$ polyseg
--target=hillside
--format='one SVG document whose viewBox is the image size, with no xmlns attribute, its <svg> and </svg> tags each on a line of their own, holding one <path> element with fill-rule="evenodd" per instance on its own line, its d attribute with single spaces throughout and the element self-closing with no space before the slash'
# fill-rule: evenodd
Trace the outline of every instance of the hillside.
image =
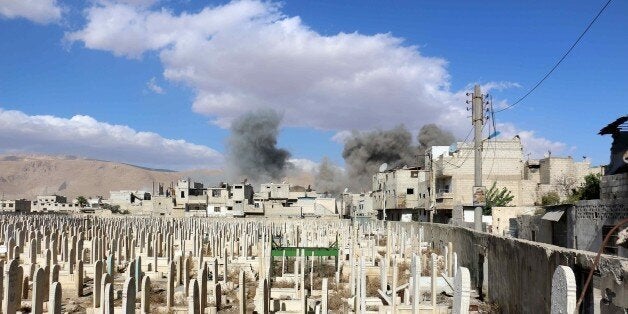
<svg viewBox="0 0 628 314">
<path fill-rule="evenodd" d="M 108 198 L 110 190 L 137 189 L 152 191 L 153 181 L 156 185 L 160 182 L 167 186 L 183 177 L 189 177 L 203 181 L 210 181 L 217 178 L 221 172 L 217 170 L 197 170 L 180 172 L 156 169 L 151 169 L 115 162 L 102 161 L 71 156 L 20 155 L 22 156 L 0 156 L 0 197 L 7 199 L 23 198 L 32 199 L 37 195 L 46 194 L 57 194 L 73 198 L 80 195 L 89 196 L 101 196 Z"/>
</svg>

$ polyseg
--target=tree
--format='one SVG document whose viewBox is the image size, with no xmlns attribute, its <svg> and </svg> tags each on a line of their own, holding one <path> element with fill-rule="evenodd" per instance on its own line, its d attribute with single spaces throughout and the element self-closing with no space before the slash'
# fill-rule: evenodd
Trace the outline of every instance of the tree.
<svg viewBox="0 0 628 314">
<path fill-rule="evenodd" d="M 77 201 L 80 207 L 85 207 L 88 203 L 87 199 L 83 196 L 78 196 L 77 199 Z"/>
<path fill-rule="evenodd" d="M 548 192 L 548 193 L 542 196 L 541 201 L 542 205 L 546 205 L 544 206 L 551 205 L 555 205 L 560 203 L 560 198 L 557 192 Z"/>
<path fill-rule="evenodd" d="M 578 187 L 574 189 L 572 189 L 572 193 L 569 195 L 568 200 L 571 203 L 575 203 L 576 201 L 583 200 L 600 199 L 600 174 L 589 174 L 584 178 L 585 182 Z"/>
<path fill-rule="evenodd" d="M 564 173 L 557 177 L 555 183 L 561 194 L 559 196 L 565 197 L 569 197 L 571 191 L 576 187 L 577 183 L 577 181 L 573 176 L 566 173 Z"/>
<path fill-rule="evenodd" d="M 492 211 L 492 207 L 508 206 L 510 202 L 514 199 L 514 197 L 511 192 L 504 186 L 500 191 L 496 186 L 496 182 L 493 182 L 491 188 L 487 191 L 486 198 L 486 204 L 483 209 L 483 215 L 491 215 Z"/>
</svg>

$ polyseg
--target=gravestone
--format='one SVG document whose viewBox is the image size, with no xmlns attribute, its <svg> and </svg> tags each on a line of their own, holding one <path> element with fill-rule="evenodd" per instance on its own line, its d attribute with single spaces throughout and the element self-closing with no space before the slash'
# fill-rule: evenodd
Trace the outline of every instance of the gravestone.
<svg viewBox="0 0 628 314">
<path fill-rule="evenodd" d="M 200 308 L 199 287 L 198 282 L 196 279 L 192 279 L 188 285 L 189 286 L 188 299 L 188 313 L 191 314 L 200 314 Z"/>
<path fill-rule="evenodd" d="M 141 300 L 141 311 L 139 311 L 143 314 L 149 314 L 150 312 L 150 300 L 152 292 L 150 277 L 146 276 L 142 278 Z"/>
<path fill-rule="evenodd" d="M 48 306 L 48 313 L 51 314 L 62 314 L 62 288 L 60 283 L 58 282 L 53 282 L 51 286 L 50 291 Z"/>
<path fill-rule="evenodd" d="M 125 278 L 122 294 L 123 292 L 122 299 L 122 309 L 123 313 L 130 314 L 135 314 L 136 291 L 135 284 L 135 279 L 131 277 Z"/>
<path fill-rule="evenodd" d="M 457 273 L 454 280 L 454 289 L 453 310 L 452 310 L 454 314 L 465 314 L 469 313 L 470 298 L 471 286 L 470 278 L 470 274 L 468 269 L 464 267 L 460 267 L 456 272 Z"/>
<path fill-rule="evenodd" d="M 551 303 L 551 314 L 570 314 L 574 313 L 576 305 L 576 285 L 575 276 L 572 270 L 567 266 L 559 265 L 556 269 L 553 275 L 552 280 Z"/>
<path fill-rule="evenodd" d="M 33 283 L 33 287 L 32 300 L 31 305 L 32 313 L 39 314 L 43 313 L 44 293 L 45 289 L 44 284 L 45 286 L 45 272 L 42 268 L 38 268 L 35 272 Z"/>
</svg>

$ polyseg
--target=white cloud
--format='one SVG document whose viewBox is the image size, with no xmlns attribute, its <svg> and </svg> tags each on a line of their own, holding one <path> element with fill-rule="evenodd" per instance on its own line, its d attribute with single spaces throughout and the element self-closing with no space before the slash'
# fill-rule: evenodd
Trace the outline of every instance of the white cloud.
<svg viewBox="0 0 628 314">
<path fill-rule="evenodd" d="M 454 132 L 461 139 L 471 128 L 465 95 L 471 86 L 461 91 L 451 91 L 446 59 L 423 56 L 418 47 L 405 44 L 403 40 L 390 34 L 365 35 L 357 33 L 341 33 L 329 36 L 318 33 L 302 23 L 299 17 L 286 17 L 276 3 L 243 0 L 204 9 L 199 12 L 175 14 L 165 9 L 154 10 L 125 4 L 108 2 L 93 6 L 86 11 L 87 24 L 81 29 L 66 34 L 66 39 L 84 44 L 87 48 L 109 51 L 116 55 L 139 59 L 146 52 L 157 53 L 163 65 L 165 78 L 191 86 L 196 93 L 192 107 L 195 112 L 208 116 L 218 126 L 227 127 L 234 118 L 247 111 L 263 107 L 275 109 L 284 115 L 284 125 L 338 131 L 332 140 L 342 142 L 350 130 L 366 130 L 376 128 L 390 128 L 401 123 L 413 131 L 428 123 L 435 123 Z M 520 131 L 533 152 L 545 147 L 561 148 L 565 144 L 540 138 L 530 131 Z M 482 85 L 484 92 L 521 87 L 515 82 L 487 82 Z M 496 100 L 498 107 L 505 105 Z"/>
<path fill-rule="evenodd" d="M 325 36 L 313 31 L 301 22 L 300 18 L 283 16 L 276 4 L 253 1 L 238 1 L 221 6 L 206 8 L 197 13 L 184 13 L 176 15 L 166 10 L 148 10 L 118 3 L 98 5 L 87 10 L 87 23 L 84 28 L 67 34 L 66 38 L 71 41 L 81 41 L 87 48 L 111 51 L 116 55 L 139 59 L 147 51 L 157 51 L 164 66 L 165 78 L 190 85 L 197 93 L 193 106 L 194 111 L 209 116 L 218 126 L 228 126 L 231 120 L 243 112 L 260 107 L 271 107 L 283 112 L 285 124 L 333 130 L 383 128 L 403 123 L 413 128 L 440 118 L 446 119 L 453 115 L 452 111 L 464 110 L 464 103 L 455 102 L 449 88 L 449 76 L 444 59 L 423 56 L 416 47 L 404 45 L 403 39 L 388 34 L 366 35 L 354 33 Z"/>
<path fill-rule="evenodd" d="M 529 153 L 531 158 L 541 158 L 549 151 L 551 151 L 553 155 L 560 155 L 574 150 L 574 147 L 568 147 L 568 145 L 562 142 L 550 140 L 536 135 L 535 131 L 525 130 L 521 130 L 517 128 L 511 123 L 498 123 L 496 127 L 501 132 L 500 137 L 511 138 L 517 135 L 520 137 L 524 150 L 524 155 Z"/>
<path fill-rule="evenodd" d="M 20 111 L 0 109 L 0 151 L 10 151 L 35 152 L 82 156 L 129 163 L 152 167 L 176 169 L 186 169 L 204 167 L 216 168 L 222 164 L 222 155 L 216 151 L 206 146 L 193 144 L 185 141 L 165 138 L 155 133 L 137 131 L 127 126 L 121 125 L 114 125 L 98 121 L 87 115 L 76 115 L 69 119 L 46 115 L 28 115 Z"/>
<path fill-rule="evenodd" d="M 155 93 L 160 94 L 164 94 L 165 92 L 163 88 L 157 84 L 156 79 L 157 78 L 153 77 L 146 83 L 147 88 Z"/>
<path fill-rule="evenodd" d="M 25 18 L 34 22 L 42 24 L 46 24 L 58 21 L 61 19 L 62 11 L 56 0 L 0 0 L 0 16 L 11 19 L 14 18 Z"/>
</svg>

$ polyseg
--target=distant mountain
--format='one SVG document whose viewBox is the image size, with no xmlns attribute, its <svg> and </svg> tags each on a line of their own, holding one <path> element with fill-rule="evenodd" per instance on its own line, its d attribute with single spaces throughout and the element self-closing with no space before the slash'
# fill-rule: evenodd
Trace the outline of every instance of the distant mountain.
<svg viewBox="0 0 628 314">
<path fill-rule="evenodd" d="M 97 196 L 109 197 L 109 191 L 127 189 L 152 191 L 153 181 L 157 190 L 158 182 L 167 187 L 181 178 L 190 178 L 203 182 L 218 181 L 222 172 L 218 170 L 193 170 L 180 172 L 171 170 L 153 169 L 121 163 L 89 159 L 73 156 L 23 155 L 6 155 L 0 157 L 0 197 L 6 199 L 24 198 L 33 199 L 38 195 L 49 194 L 57 194 L 72 198 L 82 195 L 86 197 Z"/>
</svg>

